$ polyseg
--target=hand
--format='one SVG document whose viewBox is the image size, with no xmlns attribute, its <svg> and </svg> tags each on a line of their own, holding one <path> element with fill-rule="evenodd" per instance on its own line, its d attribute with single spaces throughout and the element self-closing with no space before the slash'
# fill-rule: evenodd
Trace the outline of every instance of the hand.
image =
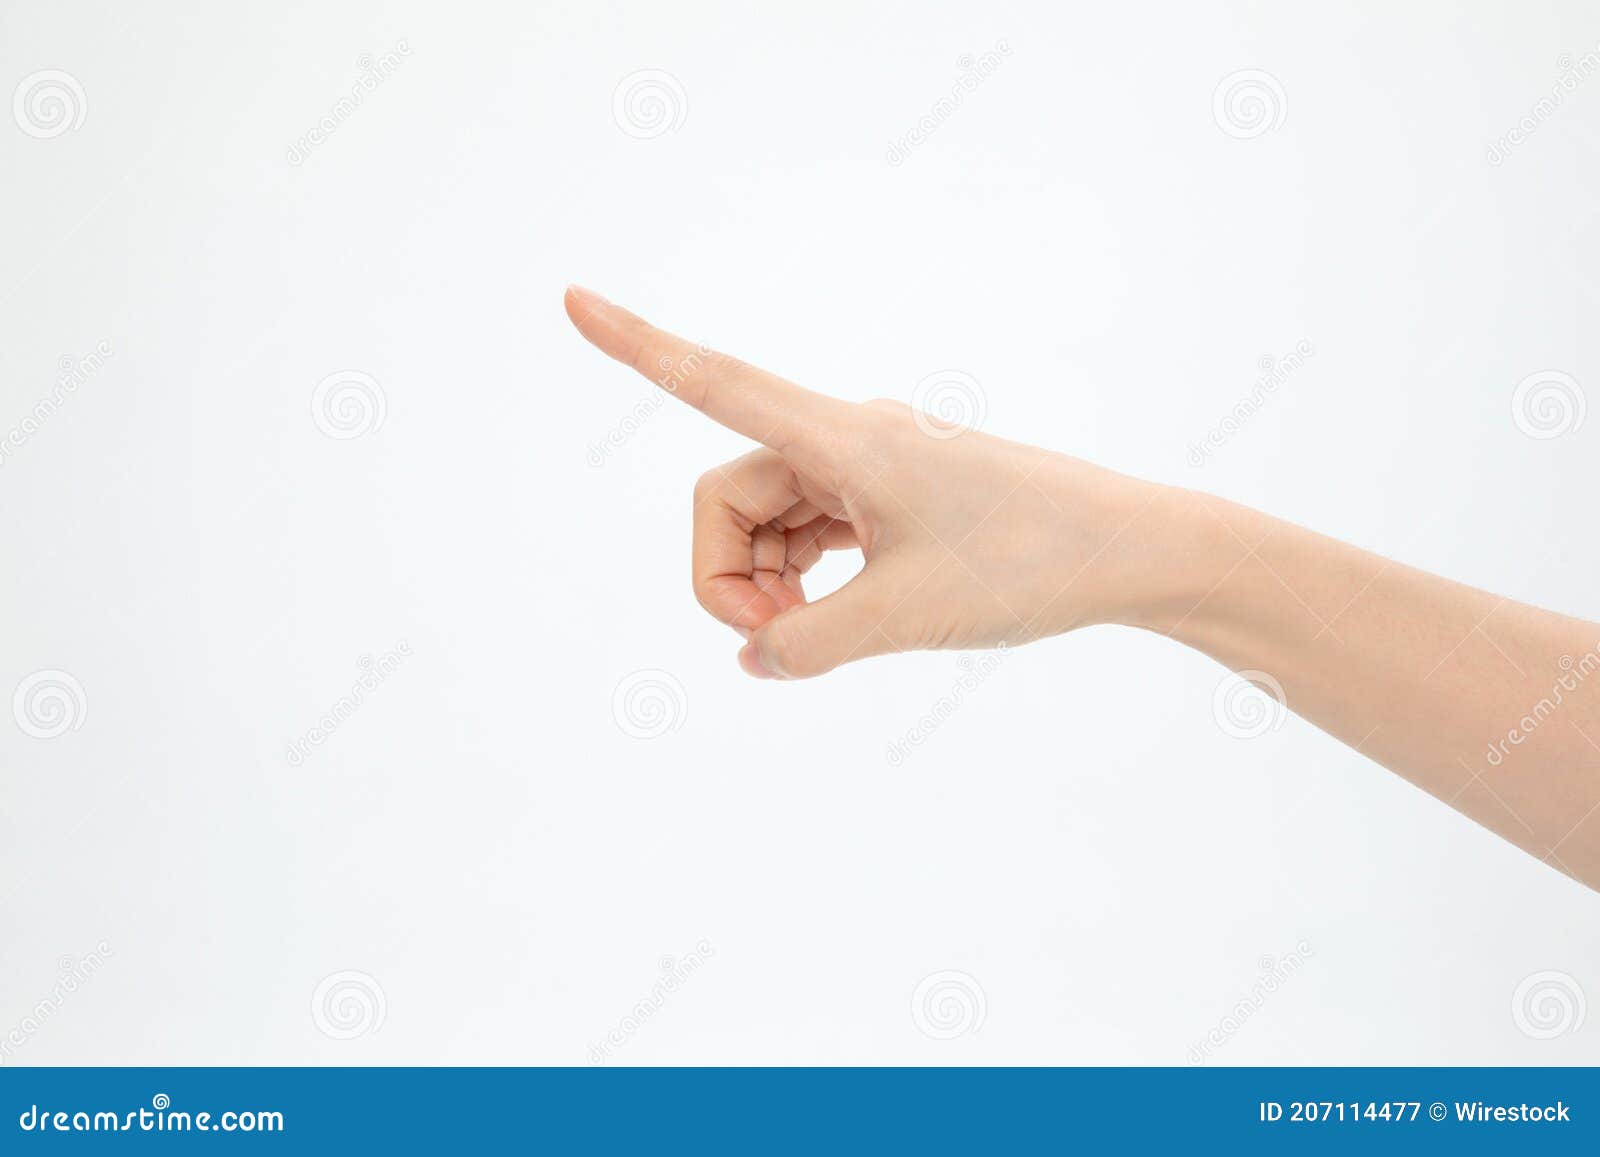
<svg viewBox="0 0 1600 1157">
<path fill-rule="evenodd" d="M 703 607 L 747 636 L 739 661 L 753 676 L 814 676 L 849 661 L 890 651 L 1022 642 L 1093 623 L 1119 622 L 1157 630 L 1217 658 L 1278 701 L 1267 713 L 1289 708 L 1591 888 L 1600 881 L 1600 693 L 1577 678 L 1600 663 L 1600 626 L 1517 603 L 1428 575 L 1231 502 L 1128 478 L 1071 458 L 969 431 L 949 429 L 897 402 L 848 403 L 815 393 L 656 329 L 590 292 L 572 289 L 565 306 L 588 339 L 721 423 L 765 446 L 702 477 L 694 492 L 694 588 Z M 862 572 L 834 594 L 808 604 L 800 578 L 825 550 L 859 547 L 866 558 Z M 1542 726 L 1530 703 L 1570 724 Z"/>
<path fill-rule="evenodd" d="M 572 287 L 565 296 L 566 312 L 583 335 L 608 355 L 636 369 L 714 420 L 764 446 L 702 476 L 694 490 L 693 587 L 703 608 L 747 637 L 738 661 L 757 678 L 817 676 L 850 661 L 893 651 L 985 647 L 1022 642 L 1096 622 L 1140 620 L 1147 610 L 1158 539 L 1149 536 L 1153 509 L 1166 490 L 1048 451 L 950 427 L 895 400 L 853 404 L 816 393 L 660 330 L 590 291 Z M 827 550 L 860 548 L 866 561 L 860 573 L 837 592 L 807 603 L 801 577 Z"/>
</svg>

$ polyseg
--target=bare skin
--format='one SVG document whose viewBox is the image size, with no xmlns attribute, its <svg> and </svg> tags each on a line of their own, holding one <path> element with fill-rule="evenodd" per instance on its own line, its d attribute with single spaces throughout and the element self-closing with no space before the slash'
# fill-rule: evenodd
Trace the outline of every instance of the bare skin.
<svg viewBox="0 0 1600 1157">
<path fill-rule="evenodd" d="M 1220 498 L 1128 477 L 1067 456 L 971 431 L 949 431 L 897 401 L 851 403 L 821 395 L 660 330 L 592 292 L 573 287 L 566 294 L 566 311 L 585 338 L 720 423 L 763 446 L 701 477 L 694 494 L 693 587 L 704 609 L 746 637 L 738 662 L 752 676 L 781 679 L 816 677 L 846 662 L 911 649 L 1012 646 L 1093 624 L 1122 623 L 1167 635 L 1245 673 L 1301 716 L 1591 889 L 1600 885 L 1600 625 L 1517 603 L 1421 572 Z M 862 571 L 833 595 L 808 603 L 800 577 L 828 550 L 860 549 Z"/>
</svg>

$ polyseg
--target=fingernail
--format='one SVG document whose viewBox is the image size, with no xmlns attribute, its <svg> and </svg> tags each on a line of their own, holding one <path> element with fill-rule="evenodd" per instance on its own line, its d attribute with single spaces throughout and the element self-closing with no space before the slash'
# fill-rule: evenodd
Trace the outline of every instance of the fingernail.
<svg viewBox="0 0 1600 1157">
<path fill-rule="evenodd" d="M 587 304 L 596 305 L 607 304 L 607 299 L 597 292 L 580 285 L 574 283 L 568 285 L 567 291 L 579 300 Z"/>
<path fill-rule="evenodd" d="M 763 662 L 757 649 L 753 644 L 748 644 L 738 652 L 738 660 L 741 667 L 747 674 L 760 679 L 773 679 L 778 678 Z"/>
<path fill-rule="evenodd" d="M 760 657 L 762 668 L 770 673 L 770 677 L 780 680 L 788 680 L 792 678 L 790 674 L 775 658 L 771 653 L 770 643 L 774 640 L 769 632 L 766 640 L 769 645 Z M 752 642 L 752 646 L 758 645 Z"/>
<path fill-rule="evenodd" d="M 753 632 L 745 627 L 734 626 L 734 630 L 747 642 L 752 638 Z"/>
</svg>

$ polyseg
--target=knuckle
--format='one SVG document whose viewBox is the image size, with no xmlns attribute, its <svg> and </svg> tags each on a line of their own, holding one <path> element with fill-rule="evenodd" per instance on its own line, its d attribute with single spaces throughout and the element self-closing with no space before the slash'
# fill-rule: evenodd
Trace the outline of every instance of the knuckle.
<svg viewBox="0 0 1600 1157">
<path fill-rule="evenodd" d="M 881 432 L 897 430 L 908 424 L 910 413 L 909 407 L 899 401 L 889 398 L 875 398 L 859 405 L 857 416 L 858 424 L 864 429 Z"/>
<path fill-rule="evenodd" d="M 710 498 L 717 492 L 722 476 L 719 471 L 714 470 L 703 473 L 696 481 L 693 488 L 692 495 L 695 505 L 698 506 Z"/>
<path fill-rule="evenodd" d="M 854 425 L 854 453 L 862 459 L 881 465 L 898 457 L 907 439 L 908 432 L 914 428 L 902 407 L 879 408 L 870 404 L 860 412 L 858 421 Z"/>
<path fill-rule="evenodd" d="M 645 323 L 639 322 L 634 328 L 632 336 L 633 350 L 631 361 L 632 368 L 642 375 L 654 379 L 660 375 L 661 371 L 659 363 L 662 352 L 661 344 L 655 331 Z"/>
</svg>

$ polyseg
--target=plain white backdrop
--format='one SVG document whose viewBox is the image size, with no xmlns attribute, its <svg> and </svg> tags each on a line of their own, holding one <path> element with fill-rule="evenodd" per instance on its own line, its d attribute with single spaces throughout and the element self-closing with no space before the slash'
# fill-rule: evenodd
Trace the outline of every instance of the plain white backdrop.
<svg viewBox="0 0 1600 1157">
<path fill-rule="evenodd" d="M 613 1063 L 1175 1063 L 1248 1001 L 1209 1063 L 1600 1063 L 1600 1010 L 1580 1021 L 1573 999 L 1600 999 L 1600 900 L 1297 719 L 1254 739 L 1233 738 L 1212 717 L 1221 668 L 1160 638 L 1101 628 L 966 666 L 952 653 L 878 659 L 799 686 L 750 681 L 734 665 L 739 639 L 701 613 L 688 588 L 690 486 L 744 445 L 583 344 L 559 304 L 569 280 L 798 381 L 848 398 L 907 397 L 926 375 L 955 369 L 980 384 L 988 429 L 1159 480 L 1208 489 L 1496 593 L 1600 619 L 1594 473 L 1600 417 L 1536 439 L 1512 411 L 1518 382 L 1553 369 L 1595 396 L 1600 187 L 1600 17 L 1589 3 L 1141 4 L 283 4 L 253 12 L 204 4 L 27 3 L 0 18 L 0 328 L 0 608 L 0 693 L 55 671 L 63 716 L 0 715 L 0 1031 L 7 1063 L 586 1063 L 611 1033 Z M 1198 467 L 1190 451 L 1299 342 L 1315 352 Z M 1524 981 L 1564 973 L 1560 1032 L 1541 1034 Z M 945 697 L 961 704 L 898 763 L 887 752 Z M 287 754 L 365 680 L 361 701 L 297 761 Z M 1251 995 L 1287 955 L 1298 963 L 1263 1001 Z M 67 359 L 78 379 L 41 421 Z M 1243 104 L 1215 99 L 1243 71 Z"/>
</svg>

